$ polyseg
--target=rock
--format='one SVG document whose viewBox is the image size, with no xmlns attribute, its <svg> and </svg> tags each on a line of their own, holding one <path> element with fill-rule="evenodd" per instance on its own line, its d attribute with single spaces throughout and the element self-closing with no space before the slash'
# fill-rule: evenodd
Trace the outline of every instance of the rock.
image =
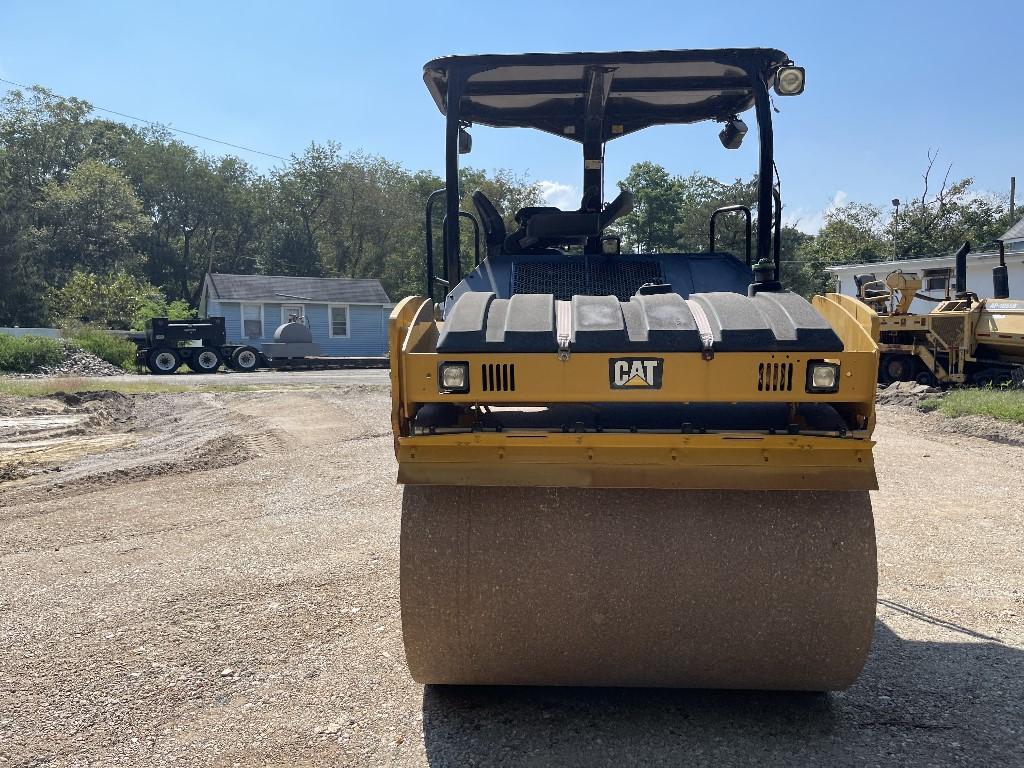
<svg viewBox="0 0 1024 768">
<path fill-rule="evenodd" d="M 223 677 L 229 677 L 234 674 L 234 670 L 230 668 L 226 668 L 221 671 L 220 676 Z"/>
<path fill-rule="evenodd" d="M 915 406 L 924 400 L 943 397 L 945 393 L 941 388 L 925 384 L 921 384 L 914 381 L 901 381 L 892 383 L 887 386 L 878 388 L 876 396 L 877 403 L 884 405 L 904 405 Z"/>
</svg>

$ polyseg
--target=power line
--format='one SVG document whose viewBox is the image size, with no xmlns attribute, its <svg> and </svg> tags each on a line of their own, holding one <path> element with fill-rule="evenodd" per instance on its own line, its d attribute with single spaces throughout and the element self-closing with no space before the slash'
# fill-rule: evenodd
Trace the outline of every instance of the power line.
<svg viewBox="0 0 1024 768">
<path fill-rule="evenodd" d="M 189 131 L 172 127 L 165 124 L 134 116 L 114 110 L 98 106 L 89 102 L 93 110 L 111 114 L 151 126 L 165 129 L 177 133 L 200 139 L 236 149 L 280 160 L 287 162 L 287 158 L 271 153 L 232 143 Z M 0 78 L 0 82 L 6 83 L 27 90 L 32 90 L 29 86 L 2 78 Z M 55 95 L 61 98 L 69 98 L 51 91 Z"/>
</svg>

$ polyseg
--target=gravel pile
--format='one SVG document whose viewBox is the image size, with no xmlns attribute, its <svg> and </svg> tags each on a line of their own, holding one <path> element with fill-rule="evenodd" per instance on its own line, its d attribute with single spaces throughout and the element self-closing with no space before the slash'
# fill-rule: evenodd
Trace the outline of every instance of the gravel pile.
<svg viewBox="0 0 1024 768">
<path fill-rule="evenodd" d="M 64 340 L 65 358 L 61 363 L 54 366 L 41 366 L 34 372 L 20 376 L 24 378 L 75 377 L 102 377 L 124 375 L 126 371 L 119 367 L 111 364 L 91 353 Z"/>
<path fill-rule="evenodd" d="M 905 405 L 916 406 L 924 400 L 944 397 L 944 391 L 940 388 L 914 382 L 894 382 L 886 386 L 879 386 L 876 398 L 877 403 L 883 405 Z"/>
</svg>

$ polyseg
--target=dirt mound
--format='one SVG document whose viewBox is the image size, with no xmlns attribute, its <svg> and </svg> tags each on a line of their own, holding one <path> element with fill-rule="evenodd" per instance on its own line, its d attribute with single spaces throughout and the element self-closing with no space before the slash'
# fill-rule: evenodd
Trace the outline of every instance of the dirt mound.
<svg viewBox="0 0 1024 768">
<path fill-rule="evenodd" d="M 47 398 L 5 398 L 3 413 L 10 414 L 0 418 L 0 507 L 42 498 L 52 499 L 110 485 L 135 482 L 166 474 L 181 474 L 235 465 L 277 448 L 260 425 L 229 410 L 210 393 L 192 393 L 126 396 L 114 391 L 95 392 L 59 393 Z"/>
</svg>

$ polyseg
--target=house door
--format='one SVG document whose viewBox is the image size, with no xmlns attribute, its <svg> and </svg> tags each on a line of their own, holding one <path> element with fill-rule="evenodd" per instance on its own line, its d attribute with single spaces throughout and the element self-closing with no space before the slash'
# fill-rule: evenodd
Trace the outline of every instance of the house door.
<svg viewBox="0 0 1024 768">
<path fill-rule="evenodd" d="M 283 304 L 281 308 L 281 323 L 283 324 L 292 321 L 292 318 L 297 318 L 298 322 L 305 322 L 304 313 L 304 305 L 300 304 Z"/>
</svg>

